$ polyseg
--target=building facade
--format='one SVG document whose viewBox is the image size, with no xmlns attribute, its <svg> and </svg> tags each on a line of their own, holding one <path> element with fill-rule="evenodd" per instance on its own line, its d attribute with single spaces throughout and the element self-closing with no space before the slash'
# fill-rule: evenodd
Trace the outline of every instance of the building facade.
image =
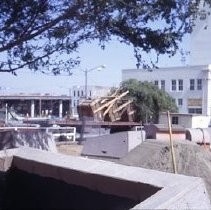
<svg viewBox="0 0 211 210">
<path fill-rule="evenodd" d="M 179 109 L 179 113 L 200 114 L 210 116 L 211 114 L 211 65 L 202 65 L 198 66 L 173 67 L 166 68 L 162 68 L 153 70 L 127 69 L 122 70 L 122 80 L 124 81 L 130 79 L 136 79 L 140 81 L 147 81 L 153 83 L 161 89 L 165 91 L 171 96 L 172 96 Z"/>
<path fill-rule="evenodd" d="M 209 5 L 206 4 L 204 0 L 200 0 L 199 7 L 199 11 L 197 16 L 195 17 L 194 22 L 194 27 L 192 32 L 190 35 L 190 65 L 203 65 L 210 64 L 211 62 L 210 54 L 211 44 L 210 40 L 211 32 L 211 15 L 210 10 L 211 12 Z"/>
<path fill-rule="evenodd" d="M 87 94 L 87 98 L 89 99 L 93 99 L 99 97 L 108 95 L 108 94 L 110 91 L 111 87 L 97 86 L 87 86 L 87 87 L 86 91 L 85 90 L 85 86 L 73 86 L 71 89 L 70 93 L 71 95 L 71 103 L 73 115 L 77 115 L 77 107 L 81 101 L 85 100 Z"/>
</svg>

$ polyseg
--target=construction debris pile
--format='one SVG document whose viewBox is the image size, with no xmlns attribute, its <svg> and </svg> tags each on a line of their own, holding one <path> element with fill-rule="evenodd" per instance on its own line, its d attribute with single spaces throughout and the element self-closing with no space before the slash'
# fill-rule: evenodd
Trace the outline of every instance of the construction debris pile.
<svg viewBox="0 0 211 210">
<path fill-rule="evenodd" d="M 99 121 L 107 121 L 112 122 L 119 121 L 128 122 L 132 122 L 134 118 L 134 111 L 132 107 L 132 100 L 127 99 L 123 98 L 130 92 L 128 91 L 121 93 L 117 90 L 115 93 L 109 96 L 101 97 L 96 99 L 90 100 L 86 100 L 79 104 L 77 108 L 78 108 L 79 117 L 80 119 L 84 118 Z"/>
</svg>

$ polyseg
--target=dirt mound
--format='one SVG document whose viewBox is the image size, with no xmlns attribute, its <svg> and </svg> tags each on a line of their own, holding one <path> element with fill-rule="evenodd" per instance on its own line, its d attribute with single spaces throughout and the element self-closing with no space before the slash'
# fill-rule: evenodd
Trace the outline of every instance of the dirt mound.
<svg viewBox="0 0 211 210">
<path fill-rule="evenodd" d="M 211 178 L 210 180 L 211 172 L 211 154 L 210 150 L 206 149 L 202 146 L 197 145 L 187 141 L 178 141 L 174 142 L 174 146 L 178 173 L 181 174 L 200 177 L 204 179 L 210 197 L 211 199 Z M 145 142 L 135 148 L 126 156 L 120 159 L 118 162 L 125 165 L 134 166 L 157 170 L 167 172 L 173 172 L 173 167 L 172 163 L 170 147 L 169 142 L 163 141 L 154 140 L 150 140 Z"/>
</svg>

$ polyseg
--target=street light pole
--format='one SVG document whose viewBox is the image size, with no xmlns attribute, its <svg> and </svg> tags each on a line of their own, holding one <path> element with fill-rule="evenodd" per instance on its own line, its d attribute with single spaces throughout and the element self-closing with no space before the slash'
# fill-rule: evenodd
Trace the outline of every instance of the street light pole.
<svg viewBox="0 0 211 210">
<path fill-rule="evenodd" d="M 99 70 L 99 71 L 107 66 L 104 65 L 102 65 L 89 69 L 82 70 L 85 74 L 85 99 L 88 99 L 88 73 L 94 70 Z M 85 120 L 86 122 L 86 117 L 84 116 L 82 116 L 82 123 L 80 135 L 80 138 L 79 145 L 84 138 L 84 133 L 86 124 Z"/>
<path fill-rule="evenodd" d="M 89 71 L 85 70 L 85 99 L 89 98 L 88 97 L 87 88 L 88 90 L 88 72 Z"/>
<path fill-rule="evenodd" d="M 90 69 L 87 69 L 83 70 L 85 74 L 85 99 L 88 99 L 88 73 L 94 70 L 98 70 L 99 71 L 104 68 L 106 68 L 106 66 L 105 65 L 101 65 Z"/>
</svg>

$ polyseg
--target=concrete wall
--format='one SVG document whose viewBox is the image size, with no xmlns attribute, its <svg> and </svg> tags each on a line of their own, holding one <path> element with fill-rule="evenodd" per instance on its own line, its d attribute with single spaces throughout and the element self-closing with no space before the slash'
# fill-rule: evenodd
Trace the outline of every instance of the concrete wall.
<svg viewBox="0 0 211 210">
<path fill-rule="evenodd" d="M 95 160 L 84 158 L 67 156 L 50 152 L 28 148 L 19 148 L 13 156 L 10 169 L 7 171 L 6 178 L 7 182 L 5 196 L 3 202 L 4 207 L 22 207 L 67 208 L 76 208 L 82 205 L 88 209 L 95 209 L 98 207 L 116 209 L 186 209 L 210 209 L 211 207 L 207 192 L 203 180 L 197 177 L 189 177 L 182 175 L 173 174 L 140 168 L 121 165 L 107 161 Z M 78 193 L 76 197 L 72 194 L 67 194 L 72 191 Z M 106 202 L 111 202 L 108 207 Z M 90 206 L 90 198 L 93 204 Z M 101 206 L 97 205 L 100 200 Z M 113 197 L 115 202 L 112 203 Z M 3 156 L 0 158 L 8 158 Z M 74 202 L 76 200 L 81 203 Z"/>
<path fill-rule="evenodd" d="M 100 136 L 89 138 L 84 142 L 83 150 L 82 151 L 82 155 L 87 156 L 93 156 L 108 157 L 119 158 L 125 156 L 130 150 L 134 148 L 143 141 L 142 138 L 145 139 L 145 132 L 143 131 L 129 131 L 127 132 L 122 132 L 111 134 Z"/>
<path fill-rule="evenodd" d="M 167 132 L 160 133 L 162 132 L 157 132 L 156 135 L 156 139 L 159 140 L 169 140 L 170 138 L 169 133 Z M 175 140 L 185 140 L 186 138 L 186 137 L 185 133 L 172 133 L 172 139 Z"/>
<path fill-rule="evenodd" d="M 145 131 L 143 130 L 139 131 L 129 131 L 128 134 L 128 141 L 129 139 L 128 146 L 128 152 L 135 148 L 138 145 L 142 142 L 145 141 L 146 137 Z"/>
<path fill-rule="evenodd" d="M 193 116 L 192 121 L 192 128 L 208 128 L 209 124 L 210 126 L 211 117 L 209 116 Z"/>
<path fill-rule="evenodd" d="M 44 130 L 38 129 L 29 129 L 27 128 L 19 130 L 14 128 L 15 129 L 5 130 L 1 130 L 0 133 L 0 150 L 15 148 L 23 146 L 33 147 L 34 148 L 51 151 L 53 152 L 57 152 L 55 141 L 53 140 L 52 135 L 46 133 L 45 128 Z"/>
<path fill-rule="evenodd" d="M 121 197 L 102 193 L 80 186 L 68 184 L 60 180 L 47 177 L 38 176 L 38 175 L 20 170 L 16 168 L 11 168 L 6 175 L 6 180 L 7 180 L 5 193 L 4 198 L 2 205 L 5 209 L 59 209 L 103 209 L 110 209 L 114 210 L 121 209 L 129 209 L 139 203 L 131 199 Z"/>
<path fill-rule="evenodd" d="M 144 127 L 146 134 L 146 138 L 149 139 L 165 140 L 169 140 L 169 132 L 168 125 L 164 124 L 156 124 L 158 125 L 152 124 L 148 124 L 150 125 L 145 125 Z M 185 140 L 186 136 L 185 135 L 185 130 L 183 130 L 183 128 L 177 125 L 173 125 L 175 126 L 172 126 L 172 139 L 175 140 Z"/>
</svg>

